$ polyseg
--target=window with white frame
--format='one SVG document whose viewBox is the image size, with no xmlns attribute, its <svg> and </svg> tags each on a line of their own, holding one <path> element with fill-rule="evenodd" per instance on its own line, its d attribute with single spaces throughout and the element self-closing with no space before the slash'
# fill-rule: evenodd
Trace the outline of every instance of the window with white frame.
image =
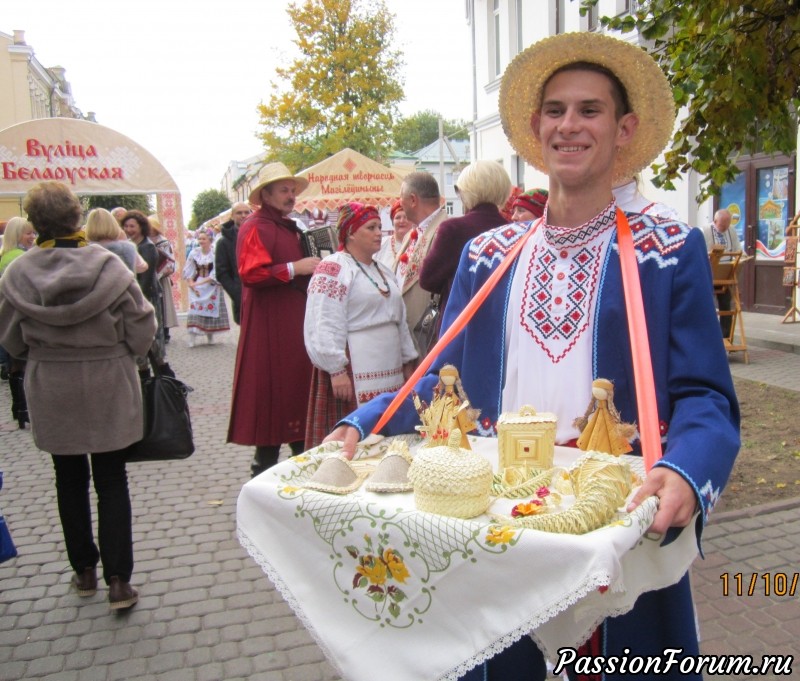
<svg viewBox="0 0 800 681">
<path fill-rule="evenodd" d="M 513 155 L 513 161 L 515 168 L 515 185 L 525 192 L 525 160 L 519 155 Z"/>
<path fill-rule="evenodd" d="M 598 9 L 597 5 L 592 5 L 587 10 L 586 14 L 582 18 L 585 23 L 584 30 L 589 31 L 597 31 L 599 23 L 598 16 Z"/>
<path fill-rule="evenodd" d="M 501 43 L 500 39 L 501 29 L 501 9 L 500 4 L 501 0 L 493 0 L 489 5 L 491 13 L 489 19 L 490 73 L 493 78 L 499 77 L 502 73 L 501 52 Z"/>
<path fill-rule="evenodd" d="M 565 0 L 554 0 L 555 12 L 555 33 L 560 34 L 565 32 L 566 9 L 565 4 Z"/>
<path fill-rule="evenodd" d="M 616 0 L 616 13 L 618 16 L 628 14 L 632 14 L 636 11 L 637 7 L 637 0 Z"/>
<path fill-rule="evenodd" d="M 514 21 L 516 28 L 516 40 L 515 53 L 521 52 L 524 48 L 522 24 L 523 24 L 522 17 L 522 10 L 523 0 L 515 0 L 514 8 L 515 14 Z"/>
</svg>

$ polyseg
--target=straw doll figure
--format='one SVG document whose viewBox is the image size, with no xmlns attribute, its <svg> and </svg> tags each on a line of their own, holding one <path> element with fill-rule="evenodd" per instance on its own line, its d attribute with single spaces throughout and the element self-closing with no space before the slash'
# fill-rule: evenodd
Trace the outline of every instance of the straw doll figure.
<svg viewBox="0 0 800 681">
<path fill-rule="evenodd" d="M 618 456 L 632 450 L 628 440 L 635 433 L 635 428 L 632 424 L 622 423 L 620 415 L 613 404 L 613 385 L 611 381 L 602 378 L 592 381 L 592 398 L 584 416 L 576 419 L 574 425 L 582 432 L 577 441 L 578 448 L 584 451 L 597 451 Z"/>
<path fill-rule="evenodd" d="M 420 400 L 414 393 L 414 402 L 423 424 L 417 428 L 428 439 L 427 447 L 446 445 L 450 431 L 457 428 L 461 431 L 460 448 L 471 449 L 466 434 L 475 428 L 479 410 L 472 408 L 460 382 L 458 368 L 446 363 L 439 372 L 439 381 L 434 390 L 430 406 Z"/>
</svg>

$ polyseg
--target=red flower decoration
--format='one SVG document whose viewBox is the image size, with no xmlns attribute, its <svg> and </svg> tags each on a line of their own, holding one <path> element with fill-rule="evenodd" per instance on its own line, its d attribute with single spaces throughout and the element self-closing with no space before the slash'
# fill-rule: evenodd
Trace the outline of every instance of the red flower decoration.
<svg viewBox="0 0 800 681">
<path fill-rule="evenodd" d="M 547 486 L 542 486 L 537 489 L 536 494 L 539 499 L 545 498 L 545 497 L 549 496 L 551 492 Z"/>
<path fill-rule="evenodd" d="M 405 264 L 408 263 L 409 258 L 407 253 L 404 253 L 400 256 L 399 261 L 400 262 Z"/>
</svg>

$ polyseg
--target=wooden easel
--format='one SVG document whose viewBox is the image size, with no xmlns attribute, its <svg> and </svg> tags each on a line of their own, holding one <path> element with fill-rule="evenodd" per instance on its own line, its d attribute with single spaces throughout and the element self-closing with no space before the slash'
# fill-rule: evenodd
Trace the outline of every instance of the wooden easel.
<svg viewBox="0 0 800 681">
<path fill-rule="evenodd" d="M 731 310 L 720 310 L 718 312 L 720 318 L 730 317 L 730 332 L 723 338 L 724 346 L 728 353 L 737 352 L 743 352 L 745 363 L 749 363 L 749 356 L 745 332 L 738 284 L 739 272 L 741 264 L 746 261 L 742 251 L 732 252 L 725 252 L 721 246 L 713 248 L 709 255 L 712 272 L 714 290 L 717 295 L 729 290 L 731 297 Z"/>
<path fill-rule="evenodd" d="M 786 259 L 784 269 L 784 283 L 789 283 L 791 286 L 791 299 L 789 308 L 781 323 L 795 323 L 800 321 L 800 308 L 798 308 L 798 265 L 797 242 L 798 232 L 800 229 L 800 211 L 794 217 L 787 227 L 787 246 Z M 794 242 L 793 246 L 790 250 L 789 239 L 793 237 Z"/>
</svg>

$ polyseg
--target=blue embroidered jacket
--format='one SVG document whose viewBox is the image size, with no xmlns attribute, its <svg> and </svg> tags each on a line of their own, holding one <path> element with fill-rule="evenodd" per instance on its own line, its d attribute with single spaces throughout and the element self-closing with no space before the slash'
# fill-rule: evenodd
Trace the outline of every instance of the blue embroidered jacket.
<svg viewBox="0 0 800 681">
<path fill-rule="evenodd" d="M 657 465 L 667 466 L 681 474 L 694 489 L 701 511 L 696 531 L 699 542 L 700 531 L 728 479 L 739 445 L 739 411 L 714 304 L 711 273 L 703 233 L 676 221 L 628 212 L 637 257 L 650 344 L 662 437 L 663 457 Z M 471 403 L 481 409 L 479 433 L 492 436 L 500 410 L 505 371 L 514 369 L 505 365 L 505 322 L 515 262 L 460 334 L 444 351 L 415 388 L 423 399 L 430 400 L 439 368 L 447 362 L 457 366 Z M 638 416 L 619 255 L 615 239 L 602 264 L 593 340 L 593 374 L 615 382 L 615 404 L 625 422 L 637 422 Z M 631 613 L 605 621 L 612 626 L 604 633 L 604 649 L 611 651 L 638 641 L 637 649 L 658 652 L 667 646 L 684 646 L 684 655 L 697 648 L 688 580 L 686 576 L 676 585 L 641 597 Z M 496 228 L 477 237 L 464 248 L 442 326 L 446 329 L 532 223 L 517 223 Z M 363 438 L 369 433 L 394 396 L 390 394 L 377 397 L 341 421 L 357 428 Z M 385 436 L 412 432 L 420 420 L 408 398 L 383 430 Z M 662 619 L 663 627 L 652 627 L 653 618 Z M 650 622 L 645 635 L 641 617 Z M 670 623 L 663 622 L 665 612 L 670 612 Z"/>
<path fill-rule="evenodd" d="M 704 522 L 725 485 L 739 447 L 739 411 L 713 302 L 711 274 L 703 234 L 678 222 L 640 214 L 628 214 L 638 261 L 654 373 L 664 456 L 658 465 L 668 466 L 681 474 L 695 489 Z M 479 434 L 492 436 L 499 413 L 505 372 L 505 319 L 515 262 L 458 337 L 447 347 L 415 389 L 423 399 L 429 400 L 441 366 L 448 362 L 459 368 L 464 387 L 473 405 L 481 409 Z M 593 377 L 610 378 L 615 384 L 615 404 L 625 422 L 637 422 L 635 389 L 617 244 L 609 249 L 602 269 L 593 338 Z M 501 226 L 474 239 L 463 251 L 442 327 L 447 328 L 529 226 L 530 222 Z M 390 394 L 378 397 L 341 421 L 357 428 L 365 438 L 394 396 Z M 409 397 L 383 431 L 387 435 L 412 432 L 419 419 Z"/>
</svg>

